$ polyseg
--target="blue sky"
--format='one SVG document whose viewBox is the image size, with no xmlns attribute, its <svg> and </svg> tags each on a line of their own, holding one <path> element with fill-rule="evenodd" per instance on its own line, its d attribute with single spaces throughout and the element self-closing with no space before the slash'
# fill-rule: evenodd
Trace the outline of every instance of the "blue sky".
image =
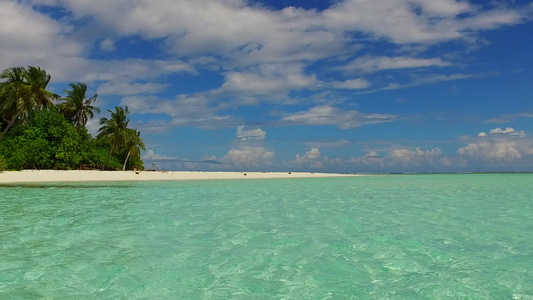
<svg viewBox="0 0 533 300">
<path fill-rule="evenodd" d="M 60 93 L 71 82 L 86 82 L 91 91 L 99 94 L 97 104 L 103 112 L 88 124 L 93 133 L 98 127 L 98 118 L 107 116 L 106 109 L 125 104 L 131 109 L 131 124 L 142 132 L 148 150 L 143 155 L 147 168 L 152 165 L 169 170 L 235 170 L 349 172 L 518 171 L 533 171 L 533 21 L 533 3 L 529 1 L 379 0 L 294 1 L 197 0 L 5 0 L 0 2 L 0 68 L 34 65 L 42 67 L 52 74 L 51 88 Z"/>
</svg>

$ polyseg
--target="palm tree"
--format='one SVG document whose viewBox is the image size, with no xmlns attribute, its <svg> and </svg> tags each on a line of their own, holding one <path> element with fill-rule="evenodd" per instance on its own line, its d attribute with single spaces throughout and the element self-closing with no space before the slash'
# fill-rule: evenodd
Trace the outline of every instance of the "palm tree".
<svg viewBox="0 0 533 300">
<path fill-rule="evenodd" d="M 130 139 L 126 145 L 126 148 L 128 151 L 122 170 L 125 171 L 128 160 L 130 156 L 131 155 L 136 156 L 140 156 L 140 152 L 141 150 L 145 151 L 145 146 L 142 139 L 140 137 L 140 132 L 134 129 L 130 129 Z"/>
<path fill-rule="evenodd" d="M 86 126 L 88 118 L 94 118 L 94 112 L 100 113 L 100 108 L 90 105 L 97 100 L 98 95 L 96 93 L 88 99 L 86 95 L 87 91 L 87 85 L 79 82 L 77 83 L 70 83 L 71 90 L 65 90 L 66 96 L 60 100 L 65 101 L 65 102 L 59 104 L 58 106 L 68 120 L 74 124 L 78 130 L 81 128 Z"/>
<path fill-rule="evenodd" d="M 60 96 L 46 90 L 47 85 L 52 77 L 40 68 L 31 66 L 27 68 L 21 67 L 15 67 L 4 70 L 0 75 L 0 79 L 4 80 L 0 86 L 0 98 L 1 104 L 0 109 L 0 113 L 3 119 L 9 123 L 0 135 L 0 141 L 8 131 L 19 118 L 23 118 L 24 115 L 28 116 L 33 110 L 38 109 L 46 108 L 53 105 L 53 100 Z"/>
<path fill-rule="evenodd" d="M 111 146 L 105 165 L 107 165 L 112 153 L 117 150 L 122 148 L 126 148 L 129 143 L 131 139 L 131 129 L 128 128 L 129 122 L 130 120 L 126 117 L 130 113 L 127 106 L 124 108 L 116 106 L 114 112 L 108 109 L 111 114 L 111 118 L 101 118 L 99 124 L 100 122 L 101 127 L 98 131 L 98 138 L 104 139 L 110 142 Z"/>
<path fill-rule="evenodd" d="M 0 73 L 0 77 L 3 81 L 0 84 L 0 115 L 5 122 L 10 123 L 13 118 L 14 114 L 18 111 L 17 104 L 19 97 L 16 92 L 20 91 L 20 87 L 16 87 L 23 82 L 22 73 L 24 72 L 24 68 L 19 67 L 17 68 L 13 68 L 7 69 Z"/>
<path fill-rule="evenodd" d="M 15 67 L 4 70 L 0 75 L 0 79 L 5 80 L 0 85 L 0 113 L 2 117 L 7 124 L 0 136 L 0 140 L 2 140 L 4 136 L 16 121 L 23 115 L 28 113 L 33 107 L 32 99 L 28 95 L 28 91 L 25 87 L 24 77 L 26 72 L 26 69 L 22 67 Z"/>
<path fill-rule="evenodd" d="M 41 110 L 43 107 L 46 108 L 53 105 L 53 101 L 59 98 L 59 95 L 53 93 L 46 90 L 47 87 L 51 79 L 51 75 L 44 70 L 38 67 L 29 66 L 24 74 L 25 84 L 26 88 L 29 92 L 29 97 L 32 97 L 36 105 L 37 105 L 37 109 Z"/>
</svg>

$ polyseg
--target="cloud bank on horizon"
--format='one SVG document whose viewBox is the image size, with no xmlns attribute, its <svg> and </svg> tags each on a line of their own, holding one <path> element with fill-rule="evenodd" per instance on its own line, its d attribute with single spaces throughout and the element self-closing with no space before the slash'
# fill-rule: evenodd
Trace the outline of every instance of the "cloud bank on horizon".
<svg viewBox="0 0 533 300">
<path fill-rule="evenodd" d="M 533 171 L 533 99 L 533 62 L 529 56 L 533 51 L 533 2 L 504 1 L 406 0 L 270 1 L 248 0 L 5 0 L 0 3 L 0 41 L 0 68 L 34 65 L 44 68 L 52 75 L 53 87 L 58 92 L 74 81 L 86 82 L 99 96 L 97 104 L 104 109 L 127 104 L 132 112 L 132 122 L 142 131 L 148 151 L 144 155 L 147 165 L 154 163 L 165 169 L 222 170 L 288 170 L 354 172 L 448 171 Z"/>
</svg>

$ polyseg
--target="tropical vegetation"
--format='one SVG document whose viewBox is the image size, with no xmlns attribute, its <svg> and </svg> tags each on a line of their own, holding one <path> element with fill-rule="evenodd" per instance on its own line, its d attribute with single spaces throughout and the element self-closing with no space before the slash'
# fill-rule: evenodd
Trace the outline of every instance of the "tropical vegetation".
<svg viewBox="0 0 533 300">
<path fill-rule="evenodd" d="M 0 73 L 0 170 L 43 169 L 63 169 L 96 168 L 121 170 L 143 168 L 141 152 L 145 147 L 139 131 L 129 127 L 128 107 L 115 107 L 115 111 L 108 110 L 111 117 L 101 119 L 97 137 L 92 137 L 87 130 L 87 123 L 101 110 L 94 105 L 98 97 L 97 93 L 88 97 L 86 84 L 79 82 L 70 84 L 63 97 L 48 90 L 51 75 L 39 67 L 11 67 Z"/>
</svg>

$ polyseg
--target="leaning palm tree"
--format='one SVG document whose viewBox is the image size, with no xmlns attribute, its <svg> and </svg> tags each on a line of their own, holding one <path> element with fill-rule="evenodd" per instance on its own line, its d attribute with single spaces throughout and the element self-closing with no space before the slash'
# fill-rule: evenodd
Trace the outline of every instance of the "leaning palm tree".
<svg viewBox="0 0 533 300">
<path fill-rule="evenodd" d="M 24 85 L 24 80 L 23 75 L 25 72 L 25 68 L 21 67 L 15 67 L 4 70 L 0 74 L 0 113 L 5 120 L 11 120 L 13 116 L 17 111 L 17 104 L 18 100 L 22 97 L 22 89 L 21 85 Z"/>
<path fill-rule="evenodd" d="M 86 126 L 88 119 L 94 117 L 94 112 L 100 113 L 100 108 L 90 105 L 97 100 L 98 95 L 96 93 L 88 99 L 86 95 L 87 91 L 87 85 L 79 82 L 77 83 L 70 83 L 71 90 L 65 90 L 66 96 L 60 100 L 66 101 L 57 105 L 66 118 L 74 124 L 78 130 L 81 128 Z"/>
<path fill-rule="evenodd" d="M 118 150 L 126 147 L 131 139 L 131 129 L 128 128 L 129 122 L 130 121 L 127 116 L 130 113 L 127 106 L 124 108 L 116 106 L 114 112 L 108 109 L 111 115 L 110 119 L 106 118 L 101 118 L 100 121 L 101 128 L 98 130 L 98 134 L 97 138 L 103 139 L 108 141 L 111 145 L 110 149 L 105 165 L 107 166 L 112 153 Z"/>
<path fill-rule="evenodd" d="M 35 106 L 32 98 L 24 80 L 26 71 L 26 69 L 22 67 L 14 67 L 4 70 L 0 75 L 0 79 L 4 80 L 0 84 L 0 114 L 2 118 L 7 124 L 0 136 L 1 141 L 5 135 L 18 119 L 25 115 L 27 115 Z"/>
<path fill-rule="evenodd" d="M 0 136 L 0 141 L 17 120 L 22 119 L 29 116 L 34 110 L 46 108 L 53 106 L 53 101 L 60 96 L 46 90 L 46 89 L 52 77 L 44 70 L 38 67 L 29 66 L 28 68 L 20 67 L 16 67 L 5 70 L 0 74 L 2 81 L 0 89 L 0 110 L 2 117 L 7 124 Z"/>
<path fill-rule="evenodd" d="M 143 139 L 140 138 L 140 132 L 134 129 L 130 129 L 130 140 L 126 143 L 126 148 L 128 151 L 122 170 L 125 171 L 128 160 L 130 156 L 131 155 L 135 157 L 136 156 L 140 156 L 140 152 L 141 150 L 145 151 L 145 146 L 143 142 Z"/>
</svg>

